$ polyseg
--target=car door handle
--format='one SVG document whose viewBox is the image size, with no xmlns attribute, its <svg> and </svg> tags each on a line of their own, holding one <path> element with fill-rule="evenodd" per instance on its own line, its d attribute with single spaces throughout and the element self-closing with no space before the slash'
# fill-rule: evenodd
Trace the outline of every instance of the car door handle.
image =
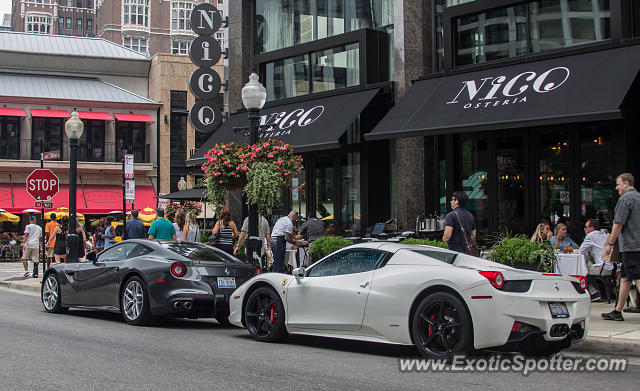
<svg viewBox="0 0 640 391">
<path fill-rule="evenodd" d="M 367 281 L 361 284 L 360 283 L 360 287 L 365 288 L 369 285 L 369 281 Z"/>
</svg>

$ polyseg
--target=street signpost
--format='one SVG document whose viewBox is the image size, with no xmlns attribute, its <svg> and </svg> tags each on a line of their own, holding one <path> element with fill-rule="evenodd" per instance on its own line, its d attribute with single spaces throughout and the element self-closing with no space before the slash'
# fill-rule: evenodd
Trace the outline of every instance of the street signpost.
<svg viewBox="0 0 640 391">
<path fill-rule="evenodd" d="M 134 155 L 132 154 L 125 154 L 124 157 L 125 164 L 124 167 L 124 173 L 125 179 L 130 179 L 134 178 Z"/>
<path fill-rule="evenodd" d="M 26 183 L 27 187 L 27 191 L 36 201 L 49 200 L 53 198 L 59 191 L 59 179 L 50 169 L 35 169 L 27 178 Z"/>
<path fill-rule="evenodd" d="M 34 203 L 34 207 L 37 208 L 45 208 L 49 209 L 53 208 L 53 202 L 37 201 Z"/>
<path fill-rule="evenodd" d="M 59 149 L 58 150 L 43 152 L 42 155 L 43 160 L 53 160 L 60 159 L 61 157 L 61 153 Z"/>
<path fill-rule="evenodd" d="M 127 240 L 126 229 L 126 220 L 127 216 L 126 203 L 128 202 L 134 204 L 135 194 L 134 166 L 134 154 L 125 154 L 122 163 L 123 175 L 122 179 L 123 213 L 123 231 L 122 236 L 123 240 Z"/>
<path fill-rule="evenodd" d="M 125 185 L 125 194 L 126 202 L 132 204 L 134 203 L 135 197 L 135 180 L 126 180 Z"/>
</svg>

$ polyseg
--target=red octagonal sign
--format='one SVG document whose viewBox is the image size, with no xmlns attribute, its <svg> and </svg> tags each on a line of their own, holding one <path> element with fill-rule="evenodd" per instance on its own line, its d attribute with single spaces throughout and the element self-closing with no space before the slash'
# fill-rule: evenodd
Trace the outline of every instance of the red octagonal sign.
<svg viewBox="0 0 640 391">
<path fill-rule="evenodd" d="M 59 191 L 59 179 L 50 169 L 36 169 L 26 178 L 27 191 L 36 201 L 44 201 L 52 199 Z"/>
</svg>

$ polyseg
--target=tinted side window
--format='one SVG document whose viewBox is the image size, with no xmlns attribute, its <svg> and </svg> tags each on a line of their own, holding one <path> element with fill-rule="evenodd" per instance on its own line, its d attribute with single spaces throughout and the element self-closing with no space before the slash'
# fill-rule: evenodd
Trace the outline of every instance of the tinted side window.
<svg viewBox="0 0 640 391">
<path fill-rule="evenodd" d="M 311 268 L 308 274 L 309 277 L 315 277 L 339 275 L 358 273 L 374 270 L 377 266 L 385 257 L 385 252 L 373 249 L 351 249 L 343 251 L 324 260 Z"/>
<path fill-rule="evenodd" d="M 151 253 L 153 250 L 143 245 L 137 245 L 137 246 L 134 250 L 130 252 L 127 258 L 132 258 L 142 256 Z"/>
<path fill-rule="evenodd" d="M 458 253 L 453 253 L 428 249 L 412 250 L 411 251 L 424 255 L 429 257 L 449 264 L 453 263 L 454 260 Z"/>
<path fill-rule="evenodd" d="M 104 251 L 98 258 L 98 262 L 119 261 L 125 260 L 128 256 L 134 249 L 138 245 L 135 243 L 124 243 L 119 245 L 116 245 Z"/>
</svg>

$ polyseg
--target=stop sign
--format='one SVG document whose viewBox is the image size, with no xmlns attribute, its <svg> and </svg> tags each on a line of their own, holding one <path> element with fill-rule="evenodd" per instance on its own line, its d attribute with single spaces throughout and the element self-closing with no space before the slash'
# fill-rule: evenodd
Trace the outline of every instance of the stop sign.
<svg viewBox="0 0 640 391">
<path fill-rule="evenodd" d="M 36 169 L 26 178 L 27 191 L 36 201 L 49 200 L 57 194 L 59 190 L 59 179 L 50 169 Z"/>
</svg>

